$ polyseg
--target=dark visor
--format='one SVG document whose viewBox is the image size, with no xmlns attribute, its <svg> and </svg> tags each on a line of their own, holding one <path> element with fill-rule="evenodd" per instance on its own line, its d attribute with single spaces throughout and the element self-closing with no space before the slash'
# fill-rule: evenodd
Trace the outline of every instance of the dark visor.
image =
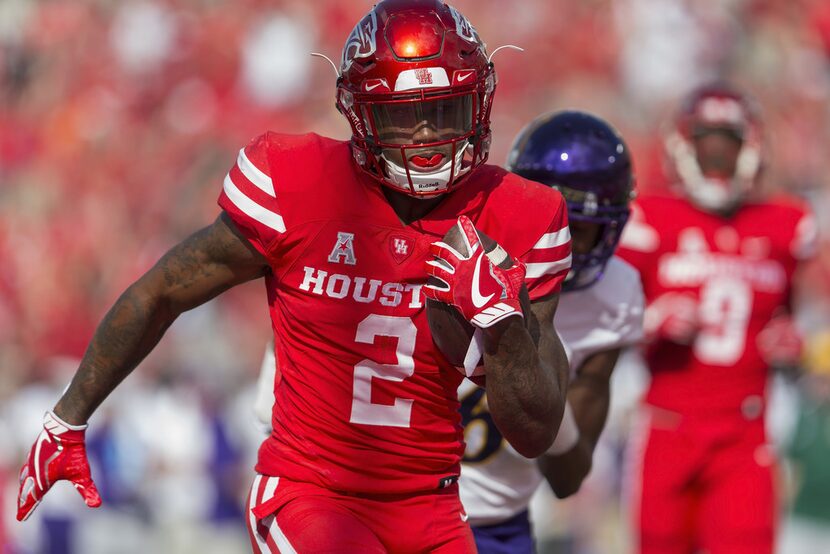
<svg viewBox="0 0 830 554">
<path fill-rule="evenodd" d="M 372 113 L 379 142 L 394 144 L 412 144 L 414 136 L 416 143 L 434 142 L 458 138 L 471 132 L 473 116 L 473 95 L 469 94 L 425 101 L 390 103 L 377 103 L 372 105 Z"/>
</svg>

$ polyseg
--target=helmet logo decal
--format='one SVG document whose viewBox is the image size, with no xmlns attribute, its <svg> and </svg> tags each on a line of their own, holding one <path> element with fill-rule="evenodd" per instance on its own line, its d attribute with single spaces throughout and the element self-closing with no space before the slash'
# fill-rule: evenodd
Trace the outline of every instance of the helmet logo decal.
<svg viewBox="0 0 830 554">
<path fill-rule="evenodd" d="M 481 44 L 481 41 L 475 29 L 466 17 L 451 6 L 448 7 L 456 25 L 456 34 L 463 39 L 476 44 Z"/>
<path fill-rule="evenodd" d="M 415 69 L 414 74 L 420 85 L 429 85 L 433 84 L 432 75 L 429 69 L 423 68 L 419 69 Z"/>
<path fill-rule="evenodd" d="M 469 83 L 474 81 L 474 78 L 471 82 L 467 80 L 471 77 L 474 77 L 476 73 L 475 70 L 456 70 L 453 74 L 453 85 L 461 85 Z"/>
<path fill-rule="evenodd" d="M 362 86 L 363 92 L 371 92 L 375 91 L 380 92 L 390 92 L 390 88 L 388 83 L 385 78 L 380 78 L 376 79 L 369 79 L 364 81 Z"/>
<path fill-rule="evenodd" d="M 403 71 L 399 74 L 394 87 L 394 91 L 404 91 L 423 88 L 431 88 L 450 87 L 450 82 L 446 70 L 440 67 L 429 67 L 425 68 L 411 69 Z"/>
<path fill-rule="evenodd" d="M 745 120 L 743 109 L 739 102 L 731 98 L 721 98 L 711 97 L 703 100 L 699 108 L 699 115 L 704 121 L 714 123 L 726 123 L 736 125 L 744 124 Z"/>
<path fill-rule="evenodd" d="M 373 9 L 368 15 L 355 26 L 348 38 L 343 50 L 341 65 L 341 73 L 347 71 L 356 58 L 366 58 L 375 53 L 377 46 L 376 37 L 378 24 L 376 12 Z"/>
</svg>

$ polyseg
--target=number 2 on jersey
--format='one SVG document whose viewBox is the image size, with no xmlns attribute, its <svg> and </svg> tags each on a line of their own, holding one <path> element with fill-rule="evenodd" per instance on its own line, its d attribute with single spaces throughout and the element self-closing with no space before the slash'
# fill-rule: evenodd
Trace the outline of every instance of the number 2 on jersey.
<svg viewBox="0 0 830 554">
<path fill-rule="evenodd" d="M 376 337 L 381 336 L 397 338 L 396 357 L 396 364 L 381 364 L 365 358 L 354 367 L 353 395 L 350 422 L 360 424 L 409 428 L 413 399 L 395 398 L 394 403 L 390 405 L 372 403 L 372 379 L 376 378 L 396 382 L 400 382 L 414 374 L 415 367 L 413 357 L 417 333 L 417 328 L 410 318 L 372 314 L 361 321 L 357 328 L 355 341 L 364 344 L 374 344 Z"/>
</svg>

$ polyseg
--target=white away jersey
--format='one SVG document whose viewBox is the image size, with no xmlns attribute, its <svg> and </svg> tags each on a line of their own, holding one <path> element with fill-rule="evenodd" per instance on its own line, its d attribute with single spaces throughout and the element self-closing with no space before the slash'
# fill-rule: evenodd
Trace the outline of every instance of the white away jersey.
<svg viewBox="0 0 830 554">
<path fill-rule="evenodd" d="M 472 526 L 489 525 L 503 521 L 526 509 L 531 497 L 543 479 L 535 461 L 521 456 L 504 440 L 490 417 L 485 391 L 466 379 L 459 388 L 462 418 L 465 428 L 466 448 L 462 463 L 460 495 Z M 642 320 L 644 301 L 639 275 L 633 267 L 614 256 L 608 263 L 604 277 L 590 288 L 561 294 L 555 325 L 564 345 L 573 375 L 589 356 L 598 352 L 635 344 L 642 339 Z"/>
</svg>

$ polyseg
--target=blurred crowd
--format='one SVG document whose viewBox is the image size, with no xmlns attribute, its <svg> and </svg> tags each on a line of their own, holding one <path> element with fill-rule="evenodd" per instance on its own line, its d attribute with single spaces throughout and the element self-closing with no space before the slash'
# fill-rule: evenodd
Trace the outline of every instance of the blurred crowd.
<svg viewBox="0 0 830 554">
<path fill-rule="evenodd" d="M 334 108 L 334 73 L 326 61 L 308 55 L 318 51 L 338 61 L 345 37 L 372 2 L 329 0 L 2 0 L 0 16 L 0 484 L 0 552 L 245 552 L 246 542 L 241 509 L 259 436 L 253 421 L 250 396 L 270 327 L 261 283 L 250 284 L 180 318 L 161 345 L 93 419 L 93 470 L 109 508 L 106 515 L 79 514 L 79 501 L 52 494 L 34 524 L 12 525 L 14 475 L 46 408 L 51 407 L 74 370 L 97 323 L 119 293 L 173 244 L 216 217 L 220 183 L 242 145 L 265 129 L 348 138 L 348 126 Z M 520 2 L 457 0 L 453 4 L 470 17 L 491 50 L 506 43 L 522 46 L 524 53 L 504 49 L 494 57 L 500 80 L 493 115 L 494 140 L 491 161 L 502 163 L 518 130 L 539 113 L 570 107 L 591 110 L 616 123 L 633 150 L 639 189 L 666 187 L 661 136 L 679 96 L 701 81 L 724 76 L 749 90 L 762 106 L 767 137 L 763 186 L 772 193 L 786 191 L 806 197 L 817 212 L 823 236 L 821 255 L 804 276 L 799 317 L 812 347 L 808 371 L 830 371 L 830 155 L 830 4 L 824 0 L 527 0 Z M 780 443 L 808 468 L 813 435 L 828 436 L 827 394 L 790 402 Z M 813 514 L 808 501 L 795 504 L 830 526 L 830 514 Z M 815 477 L 810 485 L 829 492 L 830 476 Z M 576 552 L 606 552 L 594 544 Z M 83 532 L 73 523 L 84 517 Z"/>
</svg>

